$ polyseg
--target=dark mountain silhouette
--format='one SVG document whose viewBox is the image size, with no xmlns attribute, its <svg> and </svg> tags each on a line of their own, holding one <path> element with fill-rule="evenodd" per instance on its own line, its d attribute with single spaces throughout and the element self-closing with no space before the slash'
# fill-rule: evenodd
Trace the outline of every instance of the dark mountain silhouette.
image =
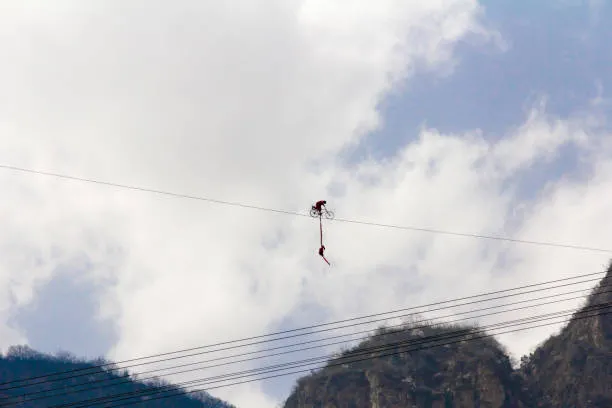
<svg viewBox="0 0 612 408">
<path fill-rule="evenodd" d="M 381 328 L 371 337 L 327 362 L 325 366 L 304 377 L 300 378 L 284 404 L 284 408 L 447 408 L 451 407 L 478 408 L 612 408 L 612 307 L 612 293 L 601 293 L 612 290 L 612 262 L 605 276 L 589 297 L 586 303 L 559 334 L 549 338 L 530 355 L 522 358 L 520 367 L 515 369 L 503 347 L 492 337 L 486 337 L 486 332 L 475 326 L 466 326 L 418 323 L 409 323 L 398 329 Z"/>
<path fill-rule="evenodd" d="M 30 408 L 46 408 L 58 405 L 76 407 L 86 406 L 105 407 L 115 406 L 122 407 L 126 404 L 140 400 L 148 401 L 130 405 L 139 408 L 160 408 L 164 407 L 185 408 L 236 408 L 231 405 L 213 397 L 206 393 L 197 393 L 185 394 L 184 390 L 159 379 L 140 381 L 129 377 L 127 371 L 116 370 L 112 365 L 101 368 L 96 366 L 110 363 L 103 360 L 90 361 L 80 360 L 66 352 L 55 356 L 37 352 L 26 346 L 13 346 L 0 359 L 0 406 Z M 123 400 L 107 401 L 101 399 L 121 393 Z M 154 399 L 165 395 L 179 394 L 183 395 L 162 399 Z M 84 370 L 58 375 L 51 375 L 58 372 L 65 372 L 71 370 Z M 23 382 L 12 382 L 33 377 L 37 378 Z"/>
<path fill-rule="evenodd" d="M 528 356 L 523 357 L 520 371 L 531 394 L 538 403 L 536 407 L 567 407 L 612 408 L 612 264 L 608 269 L 605 277 L 592 292 L 584 306 L 558 335 L 552 336 Z M 587 319 L 578 318 L 587 314 L 595 316 Z"/>
</svg>

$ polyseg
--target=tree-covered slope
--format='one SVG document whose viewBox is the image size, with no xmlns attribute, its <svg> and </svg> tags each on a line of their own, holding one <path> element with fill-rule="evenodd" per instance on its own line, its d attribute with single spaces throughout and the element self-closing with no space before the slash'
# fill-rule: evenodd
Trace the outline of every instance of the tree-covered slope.
<svg viewBox="0 0 612 408">
<path fill-rule="evenodd" d="M 95 361 L 78 360 L 67 354 L 53 356 L 40 353 L 24 346 L 16 346 L 9 349 L 6 355 L 0 357 L 0 407 L 47 408 L 58 405 L 78 408 L 86 405 L 94 407 L 129 406 L 140 408 L 160 408 L 164 407 L 185 408 L 232 408 L 233 406 L 205 393 L 185 394 L 183 390 L 160 380 L 138 381 L 129 377 L 127 372 L 114 369 L 112 365 L 101 368 L 96 366 L 109 363 L 101 360 Z M 181 394 L 170 398 L 154 399 L 161 396 Z M 111 401 L 108 397 L 120 394 L 123 395 Z M 126 405 L 137 401 L 146 401 L 136 404 Z M 27 378 L 32 380 L 26 381 L 18 381 Z M 59 376 L 56 372 L 66 373 Z"/>
</svg>

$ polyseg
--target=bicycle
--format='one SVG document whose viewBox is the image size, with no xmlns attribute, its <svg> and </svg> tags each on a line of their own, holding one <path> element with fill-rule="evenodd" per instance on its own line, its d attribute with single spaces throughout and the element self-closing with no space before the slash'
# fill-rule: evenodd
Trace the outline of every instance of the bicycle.
<svg viewBox="0 0 612 408">
<path fill-rule="evenodd" d="M 310 210 L 310 216 L 314 218 L 318 217 L 323 216 L 327 219 L 333 219 L 335 216 L 334 212 L 331 210 L 326 209 L 328 208 L 323 207 L 321 211 L 319 212 L 315 206 L 312 206 Z"/>
</svg>

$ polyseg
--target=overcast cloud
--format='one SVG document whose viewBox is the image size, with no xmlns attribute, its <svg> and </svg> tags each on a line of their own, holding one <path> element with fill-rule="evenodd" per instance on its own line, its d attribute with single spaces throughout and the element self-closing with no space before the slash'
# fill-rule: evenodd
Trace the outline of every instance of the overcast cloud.
<svg viewBox="0 0 612 408">
<path fill-rule="evenodd" d="M 326 198 L 338 217 L 479 234 L 510 235 L 516 238 L 557 241 L 605 248 L 611 228 L 612 145 L 600 104 L 565 116 L 554 115 L 538 100 L 522 120 L 494 141 L 475 129 L 459 129 L 451 134 L 424 127 L 386 159 L 367 157 L 348 164 L 342 157 L 382 124 L 378 105 L 396 87 L 409 82 L 416 72 L 448 77 L 461 62 L 453 53 L 459 41 L 502 53 L 510 46 L 487 20 L 483 9 L 473 0 L 348 2 L 304 1 L 175 2 L 103 1 L 3 2 L 0 10 L 0 163 L 293 211 L 305 211 L 317 199 Z M 330 268 L 318 258 L 318 224 L 311 219 L 167 197 L 2 170 L 0 176 L 0 347 L 30 341 L 25 330 L 9 318 L 15 311 L 36 302 L 35 292 L 63 269 L 77 271 L 98 288 L 100 324 L 114 323 L 116 340 L 108 357 L 125 359 L 265 333 L 287 326 L 312 324 L 601 270 L 607 255 L 333 222 L 326 223 L 325 239 Z M 288 395 L 291 383 L 276 380 L 210 391 L 240 407 L 271 408 Z M 545 164 L 555 162 L 567 147 L 578 153 L 580 170 L 549 181 L 546 188 L 525 199 L 518 185 Z M 504 343 L 519 357 L 550 333 L 550 328 L 503 337 Z M 169 377 L 176 381 L 208 376 L 208 371 Z M 248 369 L 260 365 L 259 361 L 232 367 Z M 561 309 L 557 304 L 540 312 Z"/>
</svg>

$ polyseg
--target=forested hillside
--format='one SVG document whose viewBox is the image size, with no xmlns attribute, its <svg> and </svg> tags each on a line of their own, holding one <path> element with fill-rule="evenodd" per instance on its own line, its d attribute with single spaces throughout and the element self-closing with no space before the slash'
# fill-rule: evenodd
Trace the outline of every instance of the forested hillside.
<svg viewBox="0 0 612 408">
<path fill-rule="evenodd" d="M 90 406 L 101 407 L 122 407 L 137 401 L 147 401 L 130 406 L 146 408 L 172 407 L 177 408 L 233 408 L 233 406 L 205 393 L 184 394 L 182 389 L 160 380 L 137 381 L 129 377 L 127 371 L 112 370 L 113 366 L 97 367 L 109 363 L 103 360 L 93 361 L 80 360 L 68 354 L 53 356 L 37 352 L 25 346 L 10 347 L 6 355 L 0 356 L 0 405 L 5 407 L 44 408 L 58 405 L 76 407 Z M 172 398 L 158 398 L 172 395 Z M 53 375 L 58 372 L 65 373 L 60 375 Z M 27 378 L 31 380 L 25 381 L 17 381 Z"/>
</svg>

